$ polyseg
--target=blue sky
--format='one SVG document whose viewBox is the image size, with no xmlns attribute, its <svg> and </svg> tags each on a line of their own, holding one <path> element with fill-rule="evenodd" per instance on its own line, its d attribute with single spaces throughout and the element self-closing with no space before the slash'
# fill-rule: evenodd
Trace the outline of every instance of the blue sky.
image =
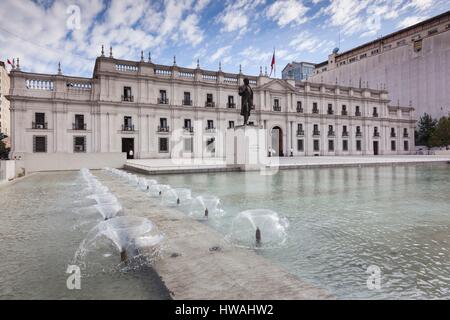
<svg viewBox="0 0 450 320">
<path fill-rule="evenodd" d="M 289 61 L 308 61 L 317 63 L 325 60 L 330 52 L 340 43 L 341 52 L 436 15 L 450 10 L 450 0 L 241 0 L 229 1 L 207 0 L 90 0 L 2 0 L 0 11 L 0 61 L 19 56 L 22 70 L 35 72 L 56 73 L 58 61 L 61 61 L 63 73 L 78 76 L 91 76 L 95 59 L 100 53 L 101 44 L 105 45 L 107 55 L 112 44 L 114 57 L 139 61 L 141 49 L 145 51 L 146 60 L 150 50 L 154 63 L 171 64 L 175 55 L 179 66 L 194 67 L 198 58 L 202 68 L 217 70 L 220 61 L 225 72 L 238 72 L 240 63 L 245 74 L 258 74 L 261 66 L 269 68 L 273 50 L 276 46 L 277 76 Z"/>
</svg>

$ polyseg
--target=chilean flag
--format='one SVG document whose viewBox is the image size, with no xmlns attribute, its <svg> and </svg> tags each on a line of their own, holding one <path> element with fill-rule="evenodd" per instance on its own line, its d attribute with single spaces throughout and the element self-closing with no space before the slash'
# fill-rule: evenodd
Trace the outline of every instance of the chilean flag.
<svg viewBox="0 0 450 320">
<path fill-rule="evenodd" d="M 275 48 L 274 51 L 271 63 L 271 69 L 270 76 L 271 76 L 273 71 L 275 71 L 276 73 L 276 68 L 275 70 L 276 65 L 275 54 Z"/>
<path fill-rule="evenodd" d="M 8 59 L 7 58 L 7 63 L 12 66 L 13 66 L 13 63 Z"/>
</svg>

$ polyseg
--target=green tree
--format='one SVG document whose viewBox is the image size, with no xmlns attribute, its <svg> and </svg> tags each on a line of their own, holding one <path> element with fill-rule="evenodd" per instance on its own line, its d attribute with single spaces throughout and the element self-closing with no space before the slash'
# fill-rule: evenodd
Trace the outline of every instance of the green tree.
<svg viewBox="0 0 450 320">
<path fill-rule="evenodd" d="M 433 147 L 446 147 L 446 146 L 450 145 L 450 118 L 446 117 L 442 117 L 437 124 L 430 138 L 430 145 Z"/>
<path fill-rule="evenodd" d="M 418 129 L 416 133 L 416 145 L 424 145 L 428 147 L 429 148 L 431 147 L 431 143 L 430 139 L 436 127 L 437 121 L 438 120 L 433 119 L 431 116 L 426 113 L 419 119 L 418 124 Z"/>
</svg>

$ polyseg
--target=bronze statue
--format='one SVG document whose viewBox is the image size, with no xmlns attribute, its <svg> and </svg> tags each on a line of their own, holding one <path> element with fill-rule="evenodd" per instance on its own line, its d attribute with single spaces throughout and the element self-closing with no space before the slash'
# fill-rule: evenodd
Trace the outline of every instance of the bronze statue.
<svg viewBox="0 0 450 320">
<path fill-rule="evenodd" d="M 239 94 L 242 98 L 241 99 L 241 110 L 240 114 L 245 117 L 244 118 L 244 125 L 247 125 L 248 120 L 250 116 L 251 109 L 253 108 L 253 91 L 249 85 L 249 79 L 245 77 L 244 81 L 244 85 L 240 86 L 239 89 Z"/>
</svg>

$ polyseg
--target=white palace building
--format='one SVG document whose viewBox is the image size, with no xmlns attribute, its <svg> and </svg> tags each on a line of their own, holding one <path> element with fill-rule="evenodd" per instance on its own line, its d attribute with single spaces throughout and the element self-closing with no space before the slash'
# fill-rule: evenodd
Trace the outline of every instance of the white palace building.
<svg viewBox="0 0 450 320">
<path fill-rule="evenodd" d="M 92 78 L 64 76 L 60 69 L 56 75 L 21 72 L 19 65 L 11 71 L 10 107 L 11 113 L 11 158 L 20 159 L 28 171 L 76 168 L 82 166 L 111 166 L 125 162 L 125 157 L 138 159 L 153 158 L 224 158 L 226 136 L 234 127 L 243 124 L 243 118 L 240 114 L 240 100 L 238 89 L 245 77 L 249 79 L 254 92 L 254 109 L 249 120 L 256 126 L 265 129 L 267 148 L 273 151 L 273 156 L 388 155 L 411 154 L 414 150 L 414 133 L 415 119 L 412 107 L 390 106 L 386 91 L 270 78 L 261 72 L 258 76 L 225 73 L 221 70 L 209 71 L 200 68 L 192 69 L 177 66 L 175 59 L 172 66 L 154 64 L 151 60 L 132 61 L 116 59 L 111 55 L 106 57 L 103 53 L 96 60 Z"/>
</svg>

